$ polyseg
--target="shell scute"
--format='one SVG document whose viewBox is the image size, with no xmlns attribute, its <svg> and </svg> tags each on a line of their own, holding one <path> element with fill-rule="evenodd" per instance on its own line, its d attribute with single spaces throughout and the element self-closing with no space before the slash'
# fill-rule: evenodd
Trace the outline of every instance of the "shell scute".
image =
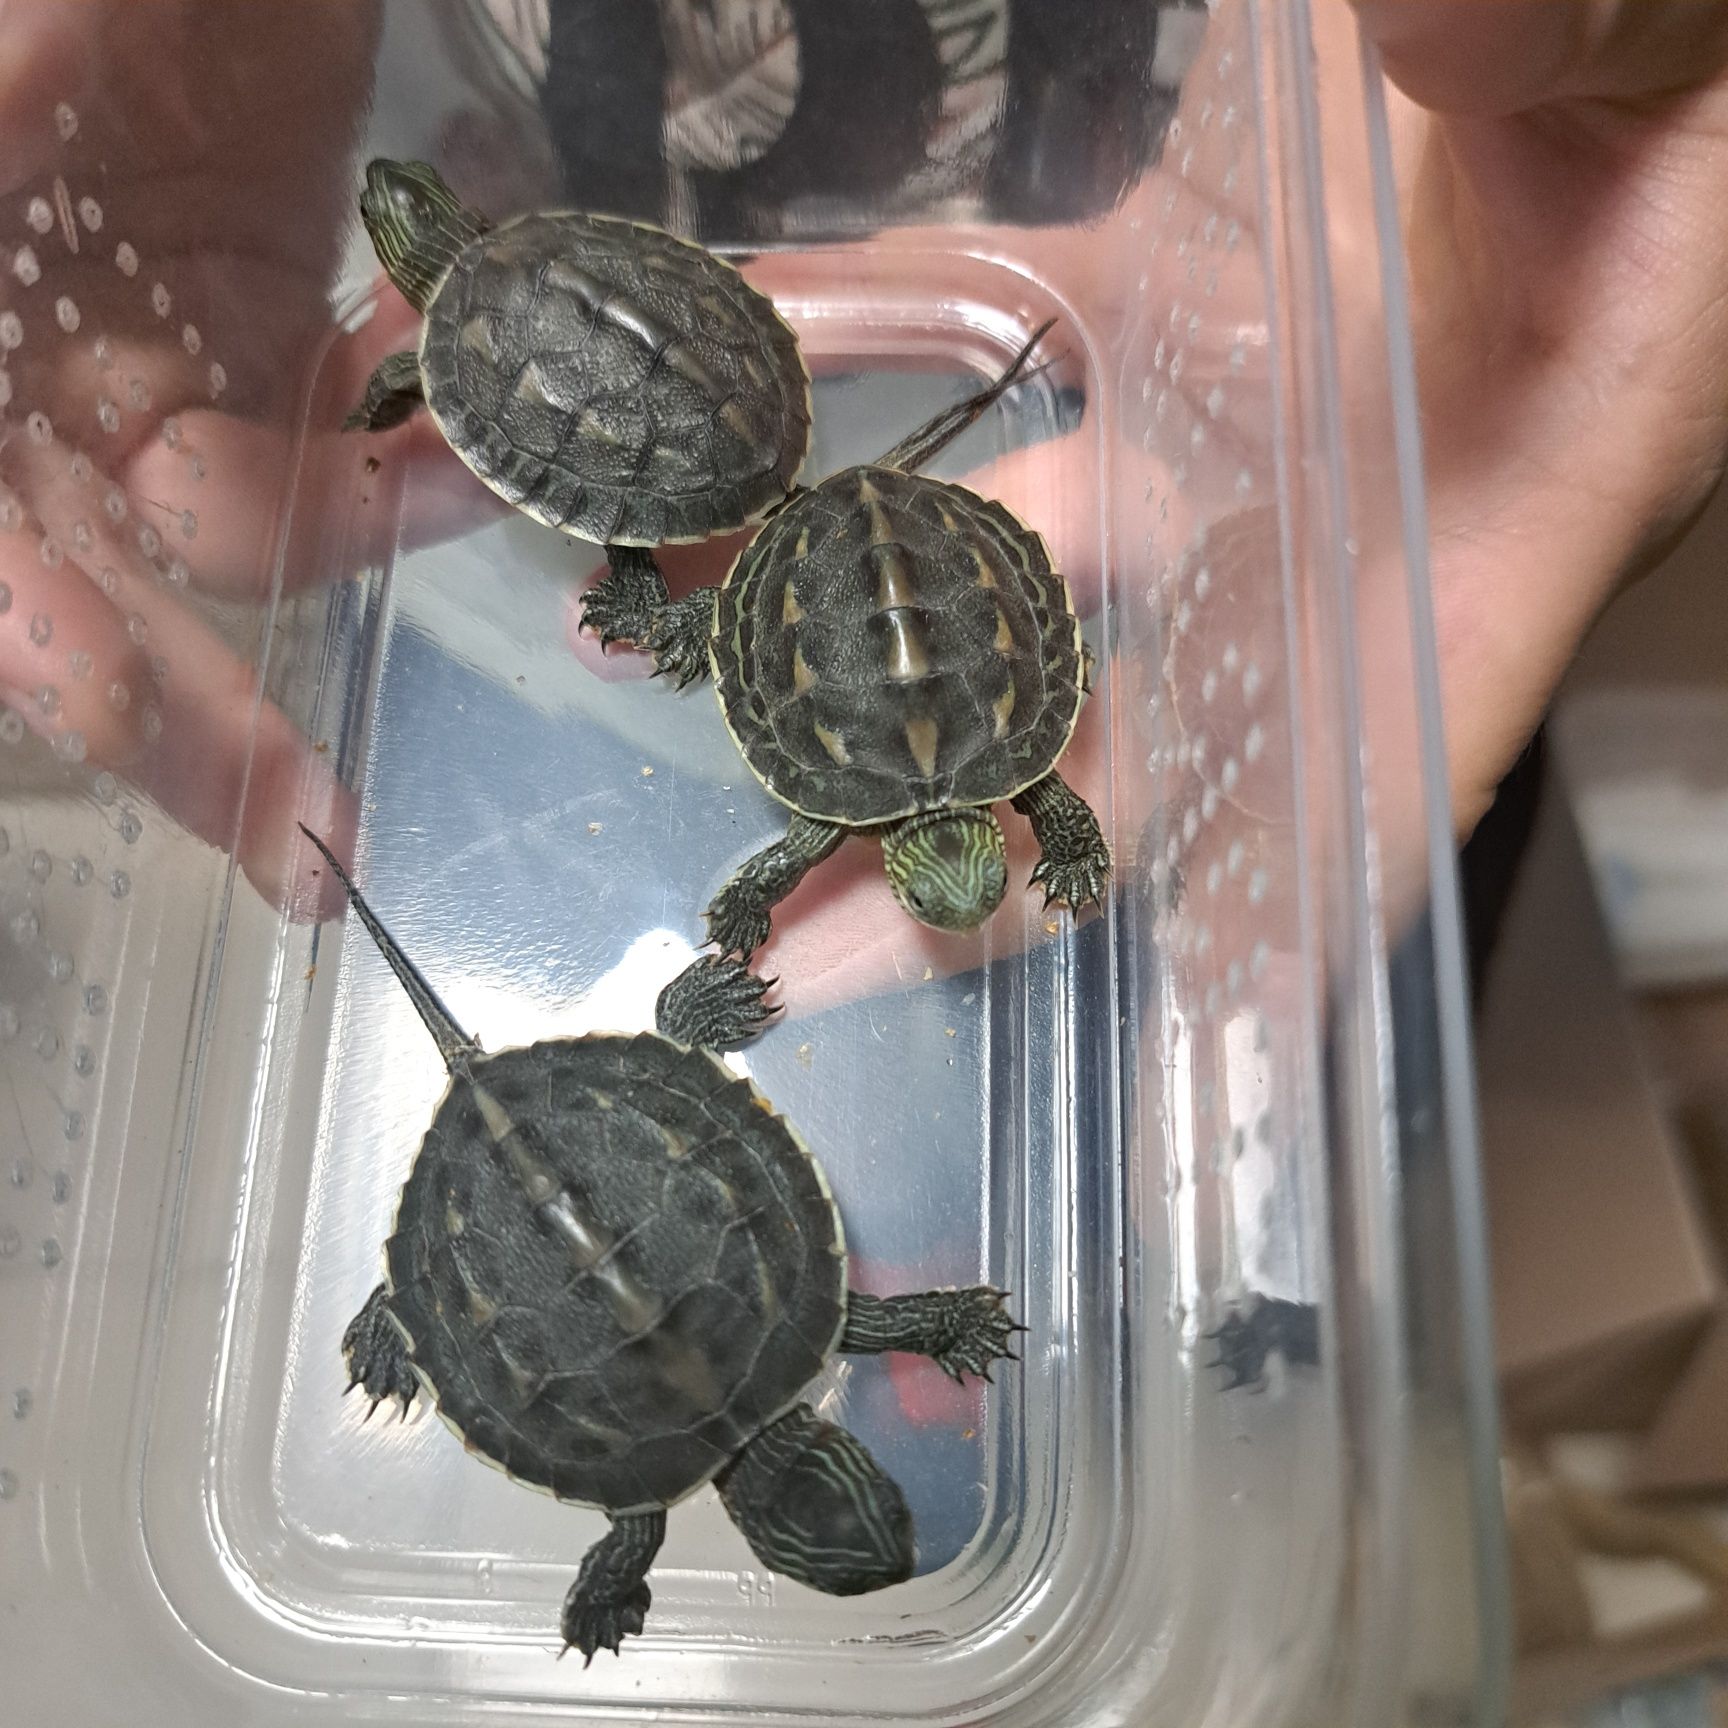
<svg viewBox="0 0 1728 1728">
<path fill-rule="evenodd" d="M 420 352 L 428 405 L 454 449 L 489 485 L 537 519 L 587 539 L 644 545 L 699 539 L 745 525 L 783 499 L 803 460 L 809 441 L 809 380 L 793 334 L 769 301 L 715 255 L 646 225 L 572 212 L 520 217 L 483 234 L 462 251 L 430 305 Z"/>
<path fill-rule="evenodd" d="M 720 592 L 713 645 L 716 685 L 727 723 L 753 772 L 783 802 L 813 817 L 861 827 L 950 804 L 984 804 L 1011 796 L 1050 770 L 1070 740 L 1083 698 L 1080 630 L 1066 583 L 1052 568 L 1043 541 L 1002 506 L 948 483 L 872 466 L 842 471 L 777 512 L 739 557 Z"/>
<path fill-rule="evenodd" d="M 470 1446 L 524 1481 L 616 1512 L 672 1503 L 708 1479 L 762 1424 L 793 1403 L 837 1339 L 845 1303 L 839 1220 L 816 1165 L 791 1130 L 714 1057 L 647 1035 L 598 1035 L 498 1053 L 452 1083 L 410 1175 L 386 1251 L 389 1307 L 442 1414 Z M 551 1171 L 549 1197 L 537 1208 L 512 1170 L 513 1157 Z M 474 1094 L 483 1085 L 491 1108 L 484 1116 Z"/>
</svg>

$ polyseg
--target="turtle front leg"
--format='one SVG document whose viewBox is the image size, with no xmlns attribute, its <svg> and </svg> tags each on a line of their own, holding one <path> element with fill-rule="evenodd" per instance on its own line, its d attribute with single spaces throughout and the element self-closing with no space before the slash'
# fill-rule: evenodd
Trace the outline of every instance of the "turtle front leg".
<svg viewBox="0 0 1728 1728">
<path fill-rule="evenodd" d="M 345 1330 L 341 1347 L 351 1375 L 346 1391 L 360 1385 L 369 1397 L 368 1418 L 385 1399 L 399 1399 L 405 1416 L 419 1389 L 402 1334 L 387 1316 L 385 1286 L 380 1284 Z"/>
<path fill-rule="evenodd" d="M 945 1373 L 958 1381 L 968 1372 L 990 1379 L 990 1366 L 999 1359 L 1018 1359 L 1008 1343 L 1014 1333 L 1026 1330 L 1012 1319 L 1006 1308 L 1006 1293 L 987 1286 L 884 1297 L 877 1297 L 854 1291 L 849 1293 L 845 1325 L 838 1348 L 844 1353 L 874 1353 L 902 1351 L 929 1356 Z"/>
<path fill-rule="evenodd" d="M 713 628 L 715 588 L 708 586 L 696 588 L 681 599 L 664 606 L 653 616 L 644 644 L 656 659 L 655 676 L 672 676 L 679 691 L 708 675 L 710 668 L 710 640 Z"/>
<path fill-rule="evenodd" d="M 423 381 L 417 352 L 409 350 L 391 354 L 382 361 L 370 376 L 360 406 L 344 420 L 343 430 L 377 432 L 399 425 L 424 405 Z"/>
<path fill-rule="evenodd" d="M 646 1576 L 664 1540 L 667 1519 L 664 1510 L 615 1517 L 607 1534 L 588 1551 L 564 1602 L 560 1623 L 565 1647 L 581 1650 L 586 1668 L 599 1648 L 617 1653 L 624 1637 L 641 1634 L 652 1599 Z"/>
<path fill-rule="evenodd" d="M 1030 877 L 1031 884 L 1043 883 L 1046 891 L 1045 905 L 1059 901 L 1077 914 L 1088 902 L 1099 904 L 1111 867 L 1111 857 L 1096 817 L 1088 804 L 1053 771 L 1012 799 L 1013 807 L 1029 819 L 1042 854 Z"/>
<path fill-rule="evenodd" d="M 702 587 L 674 603 L 653 553 L 642 547 L 607 546 L 609 572 L 583 596 L 581 624 L 596 631 L 604 648 L 619 640 L 654 654 L 656 675 L 673 675 L 679 690 L 706 675 L 709 668 L 709 637 L 712 626 L 714 588 Z"/>
<path fill-rule="evenodd" d="M 645 646 L 656 615 L 668 607 L 670 598 L 667 586 L 653 554 L 645 548 L 607 546 L 608 573 L 582 596 L 581 625 L 596 632 L 604 649 L 618 640 L 637 647 Z"/>
<path fill-rule="evenodd" d="M 776 1012 L 764 1003 L 769 982 L 753 974 L 742 961 L 715 955 L 700 956 L 663 989 L 656 1003 L 655 1025 L 661 1035 L 688 1047 L 715 1050 L 735 1049 L 749 1042 L 769 1024 Z"/>
<path fill-rule="evenodd" d="M 830 855 L 847 833 L 844 827 L 793 814 L 785 837 L 754 855 L 724 884 L 705 912 L 710 939 L 724 955 L 736 955 L 745 961 L 769 938 L 771 909 L 792 892 L 807 872 Z"/>
</svg>

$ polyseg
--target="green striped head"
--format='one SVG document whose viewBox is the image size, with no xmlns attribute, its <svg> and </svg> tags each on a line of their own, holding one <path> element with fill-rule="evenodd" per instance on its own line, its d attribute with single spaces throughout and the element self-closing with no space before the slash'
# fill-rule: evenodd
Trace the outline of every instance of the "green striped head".
<svg viewBox="0 0 1728 1728">
<path fill-rule="evenodd" d="M 905 910 L 925 925 L 954 933 L 976 929 L 1000 904 L 1007 886 L 1005 840 L 1000 824 L 989 809 L 971 807 L 930 812 L 908 819 L 886 832 L 883 842 L 884 863 L 892 889 Z"/>
<path fill-rule="evenodd" d="M 717 1479 L 723 1502 L 758 1557 L 770 1569 L 829 1595 L 860 1595 L 903 1582 L 911 1575 L 916 1559 L 912 1517 L 900 1489 L 851 1433 L 799 1406 L 748 1445 L 734 1466 Z"/>
<path fill-rule="evenodd" d="M 427 309 L 437 287 L 462 249 L 488 227 L 484 220 L 461 204 L 437 172 L 426 163 L 378 158 L 369 163 L 360 202 L 362 218 L 383 267 L 404 297 L 422 313 Z"/>
</svg>

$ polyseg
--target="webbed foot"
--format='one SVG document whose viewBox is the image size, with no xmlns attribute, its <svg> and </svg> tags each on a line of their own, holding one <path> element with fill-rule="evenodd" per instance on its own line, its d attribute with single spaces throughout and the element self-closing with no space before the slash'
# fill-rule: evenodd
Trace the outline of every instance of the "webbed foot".
<svg viewBox="0 0 1728 1728">
<path fill-rule="evenodd" d="M 1013 1335 L 1027 1329 L 1014 1321 L 1006 1308 L 1007 1294 L 987 1285 L 934 1293 L 945 1305 L 937 1323 L 945 1333 L 944 1340 L 929 1354 L 943 1372 L 960 1382 L 968 1372 L 990 1380 L 992 1364 L 1000 1360 L 1018 1360 L 1017 1354 L 1010 1346 Z"/>
<path fill-rule="evenodd" d="M 1013 1320 L 1006 1308 L 1006 1293 L 987 1285 L 880 1297 L 851 1291 L 839 1349 L 847 1353 L 910 1352 L 929 1356 L 947 1375 L 959 1382 L 968 1372 L 989 1380 L 992 1364 L 1002 1359 L 1019 1359 L 1009 1345 L 1013 1335 L 1026 1329 Z"/>
<path fill-rule="evenodd" d="M 1319 1360 L 1319 1311 L 1315 1305 L 1277 1298 L 1255 1297 L 1246 1312 L 1233 1309 L 1218 1328 L 1204 1336 L 1217 1347 L 1217 1355 L 1206 1366 L 1225 1369 L 1227 1376 L 1222 1391 L 1247 1386 L 1259 1389 L 1265 1385 L 1265 1366 L 1271 1354 L 1280 1354 L 1288 1364 L 1315 1365 Z"/>
<path fill-rule="evenodd" d="M 403 423 L 424 405 L 423 380 L 416 351 L 402 351 L 386 357 L 370 375 L 360 404 L 343 422 L 342 431 L 382 431 Z"/>
<path fill-rule="evenodd" d="M 617 1655 L 624 1637 L 639 1635 L 643 1630 L 652 1599 L 650 1587 L 644 1580 L 621 1598 L 588 1597 L 579 1580 L 567 1594 L 562 1612 L 561 1627 L 565 1650 L 575 1649 L 581 1652 L 586 1668 L 599 1650 L 606 1649 Z"/>
<path fill-rule="evenodd" d="M 1042 855 L 1031 873 L 1030 884 L 1044 886 L 1046 907 L 1058 902 L 1077 914 L 1089 903 L 1099 905 L 1111 870 L 1111 856 L 1092 808 L 1054 772 L 1013 798 L 1013 805 L 1029 818 Z"/>
<path fill-rule="evenodd" d="M 380 1284 L 343 1333 L 342 1348 L 351 1376 L 346 1391 L 361 1387 L 369 1397 L 368 1419 L 382 1401 L 399 1399 L 404 1417 L 420 1390 L 402 1334 L 388 1317 L 385 1288 Z"/>
<path fill-rule="evenodd" d="M 664 1539 L 666 1517 L 663 1510 L 615 1517 L 607 1534 L 589 1550 L 563 1604 L 561 1623 L 565 1649 L 575 1648 L 583 1652 L 585 1668 L 599 1648 L 617 1653 L 624 1638 L 642 1633 L 652 1598 L 645 1576 Z"/>
<path fill-rule="evenodd" d="M 1047 854 L 1040 858 L 1029 879 L 1031 886 L 1043 885 L 1045 892 L 1045 905 L 1061 904 L 1077 915 L 1088 904 L 1100 905 L 1110 871 L 1109 853 L 1100 845 L 1098 850 L 1076 858 L 1054 858 Z"/>
<path fill-rule="evenodd" d="M 709 940 L 723 956 L 736 956 L 745 961 L 768 939 L 771 929 L 771 914 L 750 882 L 735 878 L 725 883 L 705 912 Z"/>
<path fill-rule="evenodd" d="M 769 938 L 772 908 L 793 891 L 805 874 L 833 852 L 847 832 L 845 828 L 794 813 L 784 837 L 747 859 L 716 895 L 705 912 L 709 939 L 723 955 L 736 955 L 745 961 Z"/>
<path fill-rule="evenodd" d="M 734 1048 L 749 1042 L 770 1023 L 778 1011 L 765 1005 L 765 996 L 773 981 L 757 977 L 741 960 L 717 955 L 699 957 L 664 988 L 656 1004 L 655 1025 L 662 1035 L 689 1047 L 713 1050 Z"/>
<path fill-rule="evenodd" d="M 655 676 L 671 677 L 679 691 L 710 674 L 710 641 L 713 625 L 714 589 L 703 587 L 657 611 L 643 642 L 656 659 Z"/>
<path fill-rule="evenodd" d="M 595 631 L 604 649 L 617 642 L 646 647 L 656 614 L 668 607 L 668 589 L 652 553 L 640 547 L 606 547 L 609 571 L 581 597 L 580 627 Z"/>
</svg>

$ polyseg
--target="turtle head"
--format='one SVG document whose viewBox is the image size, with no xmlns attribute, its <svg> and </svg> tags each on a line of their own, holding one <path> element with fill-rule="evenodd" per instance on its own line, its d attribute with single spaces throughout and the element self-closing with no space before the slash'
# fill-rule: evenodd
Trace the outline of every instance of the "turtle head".
<svg viewBox="0 0 1728 1728">
<path fill-rule="evenodd" d="M 993 813 L 985 808 L 963 808 L 930 812 L 908 819 L 886 833 L 883 842 L 884 865 L 893 891 L 904 909 L 923 924 L 952 933 L 976 929 L 999 906 L 1007 886 L 1006 849 L 1003 831 Z"/>
<path fill-rule="evenodd" d="M 915 1560 L 912 1518 L 901 1491 L 854 1436 L 800 1404 L 754 1439 L 719 1479 L 722 1502 L 760 1560 L 772 1570 L 830 1595 L 856 1595 L 900 1583 L 910 1577 Z"/>
<path fill-rule="evenodd" d="M 488 227 L 484 220 L 461 204 L 436 170 L 425 163 L 378 158 L 369 163 L 360 202 L 362 218 L 380 260 L 395 286 L 418 310 L 425 312 L 440 281 L 462 249 Z"/>
</svg>

